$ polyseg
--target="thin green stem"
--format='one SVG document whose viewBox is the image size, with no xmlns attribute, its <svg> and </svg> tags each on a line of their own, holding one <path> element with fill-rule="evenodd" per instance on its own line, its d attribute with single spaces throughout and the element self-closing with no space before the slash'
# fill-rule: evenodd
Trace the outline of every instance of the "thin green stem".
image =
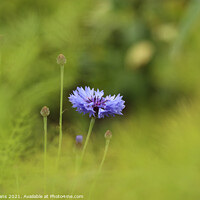
<svg viewBox="0 0 200 200">
<path fill-rule="evenodd" d="M 71 192 L 69 193 L 74 194 L 75 189 L 77 184 L 77 180 L 76 179 L 80 169 L 80 154 L 78 153 L 76 153 L 75 168 L 75 175 L 74 173 L 75 180 L 73 184 L 72 185 Z"/>
<path fill-rule="evenodd" d="M 95 118 L 93 117 L 92 116 L 90 123 L 88 132 L 84 146 L 82 152 L 80 161 L 80 165 L 81 165 L 83 158 L 84 157 L 86 148 L 88 144 L 91 133 L 95 122 Z"/>
<path fill-rule="evenodd" d="M 46 170 L 47 166 L 47 161 L 46 163 L 47 157 L 47 117 L 43 117 L 44 123 L 44 194 L 46 191 L 46 182 L 47 176 L 46 178 L 47 174 L 47 168 Z"/>
<path fill-rule="evenodd" d="M 106 139 L 106 143 L 104 151 L 104 154 L 101 162 L 97 173 L 95 177 L 94 181 L 90 189 L 89 196 L 88 195 L 88 200 L 90 200 L 92 194 L 94 189 L 99 176 L 101 172 L 102 168 L 103 165 L 107 154 L 110 141 L 110 139 Z"/>
<path fill-rule="evenodd" d="M 75 174 L 79 174 L 78 173 L 80 162 L 80 154 L 78 153 L 76 153 L 76 157 L 75 166 Z"/>
<path fill-rule="evenodd" d="M 58 166 L 59 162 L 61 153 L 62 139 L 62 123 L 63 107 L 63 88 L 64 72 L 64 65 L 59 66 L 61 67 L 61 77 L 60 81 L 61 79 L 60 86 L 60 111 L 59 126 L 59 141 L 58 154 L 57 161 L 57 165 L 56 169 Z"/>
<path fill-rule="evenodd" d="M 102 167 L 104 163 L 107 153 L 110 141 L 110 139 L 106 139 L 106 143 L 103 157 L 101 162 L 100 165 L 98 172 L 98 176 L 99 175 L 102 169 Z"/>
<path fill-rule="evenodd" d="M 90 123 L 87 135 L 86 140 L 84 144 L 82 152 L 80 156 L 78 155 L 77 154 L 76 161 L 75 176 L 75 177 L 79 174 L 79 170 L 80 170 L 84 155 L 85 155 L 86 148 L 88 144 L 90 136 L 92 132 L 93 127 L 95 122 L 95 118 L 92 117 Z M 72 187 L 71 195 L 72 194 L 73 194 L 76 187 L 77 181 L 75 181 Z"/>
</svg>

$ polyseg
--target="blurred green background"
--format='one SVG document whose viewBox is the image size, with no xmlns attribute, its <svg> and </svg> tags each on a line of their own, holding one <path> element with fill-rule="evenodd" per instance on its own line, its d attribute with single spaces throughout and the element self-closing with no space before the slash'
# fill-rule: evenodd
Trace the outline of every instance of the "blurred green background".
<svg viewBox="0 0 200 200">
<path fill-rule="evenodd" d="M 77 182 L 76 194 L 83 194 L 86 199 L 103 154 L 105 140 L 103 135 L 108 128 L 112 131 L 113 136 L 103 170 L 96 186 L 92 199 L 161 200 L 200 200 L 200 194 L 200 86 L 200 33 L 200 0 L 95 0 L 61 0 L 57 1 L 23 0 L 0 0 L 0 155 L 0 194 L 43 194 L 43 122 L 40 113 L 41 107 L 45 105 L 50 108 L 51 114 L 48 119 L 48 182 L 47 189 L 48 193 L 61 194 L 69 194 L 73 183 Z M 112 117 L 96 121 L 81 173 L 78 177 L 74 176 L 75 153 L 74 152 L 75 136 L 81 134 L 85 137 L 89 123 L 89 118 L 76 112 L 68 101 L 68 95 L 78 86 L 88 86 L 104 90 L 105 94 L 121 94 L 126 102 L 126 107 L 123 116 Z M 62 52 L 67 58 L 64 79 L 64 100 L 63 129 L 64 135 L 62 149 L 62 157 L 59 172 L 55 175 L 54 170 L 58 144 L 58 134 L 60 79 L 60 68 L 56 63 L 56 58 Z"/>
</svg>

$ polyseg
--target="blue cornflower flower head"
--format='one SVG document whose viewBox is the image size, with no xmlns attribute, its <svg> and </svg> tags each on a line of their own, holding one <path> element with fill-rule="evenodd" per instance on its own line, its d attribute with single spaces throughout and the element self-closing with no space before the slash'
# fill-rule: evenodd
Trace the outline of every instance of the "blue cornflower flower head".
<svg viewBox="0 0 200 200">
<path fill-rule="evenodd" d="M 74 93 L 69 95 L 69 101 L 73 104 L 72 108 L 77 108 L 76 112 L 77 111 L 80 113 L 86 114 L 89 113 L 89 117 L 104 118 L 104 116 L 115 116 L 115 114 L 122 115 L 122 111 L 125 107 L 124 103 L 126 102 L 122 100 L 122 95 L 121 97 L 119 93 L 117 96 L 113 96 L 109 95 L 105 97 L 103 97 L 104 93 L 103 89 L 101 92 L 98 88 L 97 91 L 95 91 L 89 87 L 85 87 L 85 91 L 82 87 L 76 87 L 78 88 L 72 92 Z"/>
</svg>

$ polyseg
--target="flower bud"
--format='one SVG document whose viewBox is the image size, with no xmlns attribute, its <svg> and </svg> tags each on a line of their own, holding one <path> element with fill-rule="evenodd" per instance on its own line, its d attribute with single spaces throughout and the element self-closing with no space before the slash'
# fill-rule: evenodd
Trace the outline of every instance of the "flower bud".
<svg viewBox="0 0 200 200">
<path fill-rule="evenodd" d="M 77 135 L 76 138 L 76 143 L 82 143 L 83 137 L 82 135 Z"/>
<path fill-rule="evenodd" d="M 57 64 L 62 65 L 64 65 L 66 63 L 66 59 L 64 55 L 63 54 L 59 54 L 57 58 Z"/>
<path fill-rule="evenodd" d="M 76 145 L 77 149 L 81 149 L 82 147 L 83 136 L 81 135 L 77 135 L 76 138 Z"/>
<path fill-rule="evenodd" d="M 45 117 L 49 116 L 50 112 L 49 108 L 46 106 L 45 106 L 41 109 L 40 114 L 44 117 Z"/>
<path fill-rule="evenodd" d="M 111 139 L 112 137 L 112 132 L 109 130 L 107 130 L 105 134 L 105 138 L 107 139 Z"/>
</svg>

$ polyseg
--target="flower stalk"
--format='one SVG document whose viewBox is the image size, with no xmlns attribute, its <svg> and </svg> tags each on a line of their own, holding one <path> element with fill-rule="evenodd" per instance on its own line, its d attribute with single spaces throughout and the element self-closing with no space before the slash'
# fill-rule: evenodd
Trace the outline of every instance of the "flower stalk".
<svg viewBox="0 0 200 200">
<path fill-rule="evenodd" d="M 80 158 L 82 149 L 82 145 L 83 137 L 82 135 L 78 135 L 76 136 L 76 140 L 75 151 L 76 155 L 75 170 L 75 175 L 79 174 L 78 173 L 80 162 Z"/>
<path fill-rule="evenodd" d="M 62 65 L 61 68 L 61 82 L 60 87 L 61 85 L 60 96 L 60 110 L 59 125 L 59 140 L 58 155 L 58 162 L 60 157 L 61 152 L 62 140 L 62 118 L 63 102 L 63 87 L 64 71 L 64 65 Z"/>
<path fill-rule="evenodd" d="M 61 71 L 60 76 L 61 74 L 60 83 L 60 108 L 59 125 L 59 138 L 58 153 L 56 165 L 56 169 L 58 167 L 61 153 L 62 141 L 62 123 L 63 107 L 63 90 L 64 74 L 64 64 L 66 63 L 66 59 L 64 55 L 62 54 L 60 54 L 57 59 L 57 62 L 60 66 L 60 73 Z"/>
<path fill-rule="evenodd" d="M 47 158 L 47 117 L 50 113 L 50 111 L 48 107 L 44 106 L 41 110 L 41 112 L 40 112 L 43 117 L 44 127 L 44 194 L 46 191 L 46 187 L 47 171 L 47 160 L 46 162 Z"/>
<path fill-rule="evenodd" d="M 89 127 L 88 132 L 85 143 L 84 144 L 83 149 L 81 154 L 80 163 L 81 165 L 84 155 L 85 155 L 85 151 L 89 141 L 91 133 L 92 133 L 92 130 L 95 122 L 95 118 L 93 117 L 92 116 Z"/>
<path fill-rule="evenodd" d="M 90 137 L 90 136 L 92 132 L 93 127 L 95 122 L 95 118 L 93 117 L 92 116 L 90 123 L 87 135 L 86 140 L 84 144 L 83 149 L 81 153 L 81 154 L 80 156 L 78 152 L 76 155 L 76 161 L 75 174 L 75 178 L 78 175 L 80 170 L 83 159 L 85 154 L 86 148 L 88 144 Z M 72 187 L 72 189 L 71 193 L 73 194 L 76 187 L 77 182 L 75 181 Z"/>
<path fill-rule="evenodd" d="M 96 184 L 99 176 L 102 170 L 103 165 L 107 154 L 111 138 L 112 138 L 112 134 L 111 131 L 107 130 L 105 134 L 106 142 L 104 152 L 103 157 L 100 164 L 98 171 L 96 175 L 93 183 L 90 189 L 89 196 L 88 195 L 88 200 L 92 199 L 91 198 L 91 196 L 95 187 Z"/>
<path fill-rule="evenodd" d="M 44 182 L 45 180 L 44 188 L 44 194 L 46 191 L 46 180 L 47 168 L 46 170 L 47 166 L 47 160 L 46 162 L 47 158 L 47 117 L 43 117 L 44 123 Z"/>
<path fill-rule="evenodd" d="M 106 143 L 103 157 L 99 167 L 98 174 L 99 175 L 102 169 L 102 167 L 103 165 L 107 154 L 110 141 L 110 139 L 106 139 Z"/>
</svg>

